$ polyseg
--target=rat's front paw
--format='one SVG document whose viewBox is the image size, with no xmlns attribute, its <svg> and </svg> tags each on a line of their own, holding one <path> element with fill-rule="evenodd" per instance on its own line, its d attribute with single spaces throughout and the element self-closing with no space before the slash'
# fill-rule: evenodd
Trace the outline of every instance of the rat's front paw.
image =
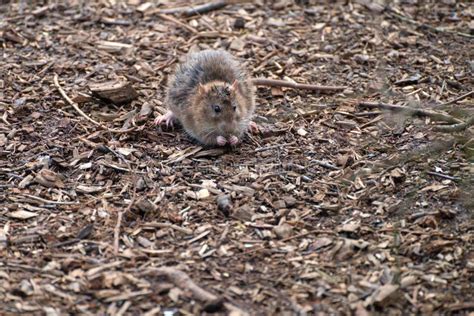
<svg viewBox="0 0 474 316">
<path fill-rule="evenodd" d="M 217 136 L 216 141 L 219 146 L 223 146 L 226 145 L 227 141 L 223 136 Z"/>
<path fill-rule="evenodd" d="M 237 137 L 233 135 L 232 134 L 229 138 L 229 141 L 230 145 L 236 145 L 239 141 L 238 137 Z"/>
<path fill-rule="evenodd" d="M 173 112 L 169 111 L 163 115 L 157 117 L 154 121 L 155 126 L 156 125 L 159 125 L 163 123 L 164 122 L 166 122 L 166 126 L 169 127 L 173 128 L 174 126 L 174 122 L 176 118 Z"/>
<path fill-rule="evenodd" d="M 258 125 L 255 122 L 251 121 L 250 122 L 248 126 L 248 130 L 249 128 L 250 133 L 255 134 L 256 134 L 260 133 L 260 129 Z"/>
</svg>

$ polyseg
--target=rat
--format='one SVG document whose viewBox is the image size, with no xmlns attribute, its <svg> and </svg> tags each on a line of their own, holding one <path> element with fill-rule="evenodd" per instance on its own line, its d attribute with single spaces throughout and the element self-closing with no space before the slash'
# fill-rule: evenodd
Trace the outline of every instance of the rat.
<svg viewBox="0 0 474 316">
<path fill-rule="evenodd" d="M 183 127 L 186 133 L 199 142 L 205 145 L 216 146 L 235 145 L 240 142 L 246 131 L 258 132 L 257 124 L 251 121 L 255 108 L 255 88 L 244 67 L 228 52 L 221 50 L 204 50 L 199 52 L 189 54 L 183 63 L 179 64 L 168 82 L 168 88 L 165 102 L 168 109 L 167 113 L 156 118 L 154 123 L 158 125 L 164 123 L 172 128 L 175 122 L 179 122 Z"/>
</svg>

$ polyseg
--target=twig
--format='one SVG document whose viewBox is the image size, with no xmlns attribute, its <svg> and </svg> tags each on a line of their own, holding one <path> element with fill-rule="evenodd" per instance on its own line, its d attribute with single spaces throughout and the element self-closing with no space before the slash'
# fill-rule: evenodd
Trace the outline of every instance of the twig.
<svg viewBox="0 0 474 316">
<path fill-rule="evenodd" d="M 321 86 L 309 84 L 305 84 L 295 83 L 289 81 L 259 78 L 252 79 L 252 83 L 257 86 L 283 87 L 308 90 L 317 91 L 321 93 L 328 93 L 326 94 L 333 93 L 343 91 L 348 87 L 344 86 Z"/>
<path fill-rule="evenodd" d="M 221 0 L 191 7 L 183 7 L 159 10 L 157 13 L 164 14 L 181 14 L 187 17 L 200 14 L 206 13 L 211 11 L 220 9 L 226 6 L 230 2 L 227 0 Z"/>
<path fill-rule="evenodd" d="M 439 105 L 437 106 L 443 106 L 451 104 L 457 102 L 466 98 L 473 94 L 474 94 L 474 90 L 471 90 L 471 91 L 453 99 Z"/>
<path fill-rule="evenodd" d="M 361 129 L 362 129 L 379 121 L 383 119 L 381 118 L 383 117 L 379 116 L 370 121 L 361 125 L 360 128 Z"/>
<path fill-rule="evenodd" d="M 54 275 L 52 276 L 61 277 L 65 275 L 62 271 L 54 269 L 55 270 L 46 270 L 42 269 L 32 266 L 22 264 L 18 264 L 4 260 L 6 261 L 2 261 L 0 266 L 4 266 L 11 269 L 19 270 L 31 272 L 39 274 Z"/>
<path fill-rule="evenodd" d="M 159 315 L 162 309 L 162 308 L 159 304 L 158 306 L 147 311 L 147 312 L 141 315 L 145 316 L 152 316 Z"/>
<path fill-rule="evenodd" d="M 354 114 L 357 118 L 358 117 L 366 116 L 379 115 L 383 113 L 380 111 L 374 111 L 370 112 L 362 112 L 356 113 Z"/>
<path fill-rule="evenodd" d="M 223 303 L 222 298 L 220 298 L 216 295 L 204 289 L 199 286 L 184 272 L 173 267 L 162 267 L 149 270 L 145 273 L 155 273 L 160 275 L 164 275 L 173 283 L 178 287 L 184 290 L 190 291 L 197 300 L 207 303 L 223 304 L 226 309 L 231 312 L 233 311 L 240 315 L 247 315 L 249 314 L 230 303 Z"/>
<path fill-rule="evenodd" d="M 162 275 L 166 275 L 170 281 L 180 288 L 191 291 L 195 298 L 201 301 L 207 302 L 217 300 L 217 296 L 200 287 L 184 272 L 173 267 L 161 267 L 151 270 L 154 272 Z"/>
<path fill-rule="evenodd" d="M 315 160 L 311 160 L 311 162 L 313 162 L 318 165 L 328 169 L 335 170 L 339 170 L 341 169 L 329 163 L 323 162 L 325 161 Z"/>
<path fill-rule="evenodd" d="M 183 233 L 187 235 L 192 235 L 193 233 L 194 232 L 190 229 L 186 228 L 173 224 L 168 223 L 150 222 L 151 223 L 147 223 L 143 224 L 143 227 L 148 228 L 171 228 L 175 230 Z"/>
<path fill-rule="evenodd" d="M 96 125 L 104 128 L 100 123 L 94 120 L 88 116 L 79 108 L 77 104 L 70 99 L 61 87 L 58 81 L 58 76 L 56 73 L 54 76 L 54 84 L 64 99 L 82 116 L 87 120 Z"/>
<path fill-rule="evenodd" d="M 439 211 L 422 211 L 413 214 L 409 216 L 410 220 L 412 221 L 425 216 L 429 216 L 438 215 L 439 213 Z"/>
<path fill-rule="evenodd" d="M 403 112 L 409 115 L 424 116 L 432 118 L 434 120 L 440 121 L 444 121 L 450 123 L 462 123 L 462 121 L 454 117 L 447 114 L 436 112 L 431 110 L 416 108 L 412 108 L 404 106 L 395 105 L 383 103 L 375 102 L 360 102 L 359 106 L 370 108 L 379 108 L 396 112 Z"/>
<path fill-rule="evenodd" d="M 135 130 L 135 128 L 132 128 L 124 130 L 110 129 L 98 122 L 91 118 L 81 110 L 77 104 L 69 98 L 65 92 L 61 87 L 58 80 L 58 76 L 56 73 L 53 80 L 55 86 L 61 95 L 69 105 L 70 105 L 83 117 L 90 122 L 99 127 L 102 129 L 106 130 L 113 133 L 127 133 L 131 131 Z"/>
<path fill-rule="evenodd" d="M 443 28 L 431 26 L 412 19 L 395 11 L 393 8 L 388 8 L 388 14 L 401 20 L 404 21 L 408 22 L 415 25 L 419 27 L 425 28 L 436 32 L 441 32 L 453 34 L 469 38 L 474 38 L 474 36 L 466 33 L 455 31 L 448 30 Z"/>
<path fill-rule="evenodd" d="M 123 216 L 123 214 L 129 212 L 134 204 L 136 199 L 137 184 L 138 180 L 136 175 L 137 175 L 135 172 L 133 179 L 134 177 L 134 185 L 133 194 L 132 198 L 125 211 L 119 211 L 117 219 L 117 222 L 114 231 L 114 255 L 117 256 L 119 252 L 119 240 L 121 224 Z"/>
<path fill-rule="evenodd" d="M 128 169 L 120 166 L 118 166 L 114 164 L 103 161 L 99 161 L 100 164 L 107 167 L 121 171 L 133 173 L 140 174 L 145 174 L 147 173 L 143 171 L 133 170 L 129 168 Z"/>
<path fill-rule="evenodd" d="M 118 214 L 116 226 L 114 230 L 114 255 L 117 256 L 119 251 L 119 240 L 120 230 L 123 214 L 122 210 L 121 212 L 120 210 Z M 133 204 L 131 203 L 130 203 L 129 206 Z"/>
<path fill-rule="evenodd" d="M 9 123 L 7 119 L 8 113 L 9 112 L 5 111 L 0 119 L 8 126 L 12 125 L 10 124 L 12 123 Z"/>
<path fill-rule="evenodd" d="M 44 75 L 55 63 L 55 61 L 52 61 L 50 62 L 41 70 L 36 74 L 37 76 L 42 77 L 42 75 Z"/>
<path fill-rule="evenodd" d="M 125 313 L 131 305 L 131 303 L 128 299 L 122 306 L 119 310 L 115 315 L 117 316 L 121 316 L 125 314 Z M 132 293 L 135 295 L 133 297 L 141 295 L 147 295 L 152 293 L 153 292 L 148 290 L 148 291 L 143 290 L 141 291 L 136 292 Z M 130 295 L 129 298 L 131 297 Z M 130 294 L 132 294 L 131 292 Z"/>
<path fill-rule="evenodd" d="M 474 125 L 474 116 L 472 116 L 465 122 L 460 123 L 452 125 L 438 125 L 433 128 L 435 131 L 444 132 L 457 132 L 462 131 L 473 125 Z"/>
<path fill-rule="evenodd" d="M 286 242 L 291 240 L 296 239 L 303 237 L 305 237 L 312 234 L 325 234 L 334 235 L 335 233 L 336 232 L 323 230 L 319 229 L 315 229 L 317 230 L 306 231 L 308 232 L 298 234 L 293 236 L 291 236 L 281 240 L 281 242 Z"/>
<path fill-rule="evenodd" d="M 159 17 L 164 20 L 174 23 L 186 29 L 192 33 L 195 34 L 199 32 L 194 28 L 185 23 L 182 22 L 175 18 L 174 17 L 163 14 L 158 14 L 158 18 Z"/>
<path fill-rule="evenodd" d="M 460 178 L 451 176 L 436 172 L 430 171 L 428 171 L 427 174 L 435 176 L 446 179 L 454 181 L 458 181 L 459 179 Z"/>
<path fill-rule="evenodd" d="M 451 311 L 457 311 L 466 310 L 466 312 L 470 312 L 467 310 L 474 309 L 474 302 L 470 301 L 472 302 L 463 302 L 451 304 L 447 306 L 447 310 L 448 309 Z"/>
<path fill-rule="evenodd" d="M 28 194 L 23 194 L 24 197 L 30 198 L 47 204 L 67 205 L 76 205 L 80 203 L 78 202 L 61 201 L 57 201 L 44 199 L 40 197 Z"/>
</svg>

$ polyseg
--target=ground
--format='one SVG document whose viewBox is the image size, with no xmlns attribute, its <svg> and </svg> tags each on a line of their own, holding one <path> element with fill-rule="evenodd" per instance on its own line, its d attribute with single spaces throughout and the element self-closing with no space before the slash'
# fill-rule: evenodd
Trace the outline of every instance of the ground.
<svg viewBox="0 0 474 316">
<path fill-rule="evenodd" d="M 188 16 L 159 11 L 190 4 L 183 1 L 70 1 L 66 4 L 1 1 L 0 8 L 0 314 L 203 314 L 207 313 L 265 315 L 345 314 L 471 314 L 474 310 L 473 198 L 473 127 L 445 133 L 438 126 L 467 120 L 473 113 L 473 4 L 468 1 L 387 1 L 385 8 L 374 1 L 260 1 L 230 4 L 214 11 Z M 346 86 L 343 91 L 326 94 L 315 91 L 259 86 L 255 121 L 261 126 L 261 134 L 249 135 L 237 148 L 203 148 L 186 137 L 182 130 L 153 126 L 153 119 L 167 110 L 163 102 L 168 74 L 185 53 L 206 48 L 228 49 L 246 65 L 253 77 L 286 80 L 319 85 Z M 138 98 L 120 105 L 90 97 L 90 86 L 113 80 L 128 82 Z M 386 110 L 384 103 L 448 114 L 444 119 L 422 112 Z M 164 272 L 166 266 L 185 273 L 199 290 Z M 60 93 L 58 86 L 96 123 L 85 118 Z M 198 294 L 200 288 L 216 299 L 210 302 Z"/>
</svg>

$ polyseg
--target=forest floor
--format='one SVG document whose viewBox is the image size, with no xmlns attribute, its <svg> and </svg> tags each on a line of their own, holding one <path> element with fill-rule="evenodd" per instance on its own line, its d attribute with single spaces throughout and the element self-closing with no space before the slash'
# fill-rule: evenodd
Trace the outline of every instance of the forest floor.
<svg viewBox="0 0 474 316">
<path fill-rule="evenodd" d="M 392 1 L 384 8 L 371 1 L 346 1 L 331 5 L 324 1 L 259 1 L 236 3 L 198 15 L 171 14 L 163 9 L 188 5 L 188 1 L 103 1 L 33 4 L 26 1 L 0 2 L 0 92 L 0 314 L 46 314 L 183 315 L 212 313 L 239 315 L 372 314 L 467 314 L 474 312 L 474 216 L 474 151 L 473 124 L 474 52 L 474 5 L 468 1 Z M 261 127 L 261 134 L 249 135 L 237 148 L 205 148 L 189 140 L 181 129 L 168 130 L 153 126 L 153 118 L 165 111 L 164 97 L 167 77 L 184 54 L 206 48 L 227 49 L 243 61 L 253 77 L 288 80 L 321 85 L 346 86 L 345 90 L 331 94 L 275 87 L 258 87 L 256 121 Z M 129 83 L 128 96 L 137 98 L 120 106 L 91 96 L 91 86 L 113 81 Z M 58 86 L 96 123 L 84 118 L 60 93 Z"/>
</svg>

